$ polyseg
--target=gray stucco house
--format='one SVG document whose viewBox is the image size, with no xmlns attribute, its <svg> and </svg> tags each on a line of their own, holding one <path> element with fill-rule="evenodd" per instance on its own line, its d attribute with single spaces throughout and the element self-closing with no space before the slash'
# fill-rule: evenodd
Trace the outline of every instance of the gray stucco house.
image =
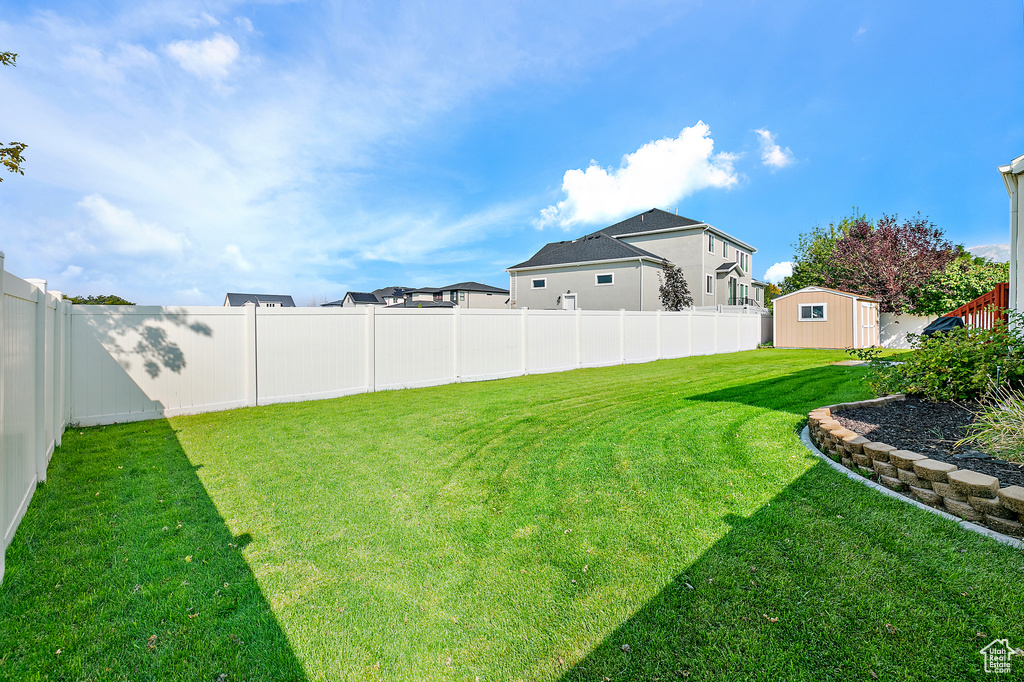
<svg viewBox="0 0 1024 682">
<path fill-rule="evenodd" d="M 662 310 L 659 294 L 659 275 L 666 263 L 682 268 L 695 306 L 728 305 L 764 306 L 764 284 L 752 278 L 752 258 L 756 248 L 708 224 L 657 209 L 652 209 L 575 240 L 549 243 L 528 260 L 509 268 L 511 307 L 537 309 Z"/>
</svg>

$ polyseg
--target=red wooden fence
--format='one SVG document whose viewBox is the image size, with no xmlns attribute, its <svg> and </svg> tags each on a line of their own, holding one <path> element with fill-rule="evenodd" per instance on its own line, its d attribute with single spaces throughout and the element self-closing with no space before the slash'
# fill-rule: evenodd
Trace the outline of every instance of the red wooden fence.
<svg viewBox="0 0 1024 682">
<path fill-rule="evenodd" d="M 962 317 L 967 327 L 990 329 L 994 326 L 997 320 L 1007 321 L 1007 309 L 1009 305 L 1009 283 L 1000 283 L 991 291 L 971 301 L 944 315 Z"/>
</svg>

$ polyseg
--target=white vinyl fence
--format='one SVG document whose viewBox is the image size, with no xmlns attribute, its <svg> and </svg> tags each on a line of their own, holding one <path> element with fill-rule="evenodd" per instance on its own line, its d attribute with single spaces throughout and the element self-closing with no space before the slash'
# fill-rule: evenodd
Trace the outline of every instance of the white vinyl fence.
<svg viewBox="0 0 1024 682">
<path fill-rule="evenodd" d="M 45 480 L 48 465 L 70 416 L 69 392 L 70 304 L 62 300 L 59 292 L 46 292 L 46 282 L 39 280 L 22 280 L 4 271 L 4 258 L 0 252 L 0 580 L 4 572 L 4 552 L 27 508 L 38 483 Z"/>
<path fill-rule="evenodd" d="M 44 281 L 20 279 L 4 272 L 0 255 L 0 473 L 0 520 L 6 549 L 38 483 L 45 480 L 48 462 L 66 424 L 96 425 L 283 402 L 325 398 L 381 390 L 418 387 L 753 349 L 770 333 L 771 319 L 756 311 L 693 310 L 681 312 L 488 310 L 436 309 L 196 307 L 72 306 L 56 292 L 46 293 Z"/>
<path fill-rule="evenodd" d="M 73 306 L 71 318 L 71 419 L 86 426 L 283 402 L 328 398 L 357 393 L 503 378 L 522 375 L 753 349 L 762 341 L 762 314 L 747 312 L 688 311 L 684 312 L 485 310 L 446 308 L 384 310 L 373 308 L 274 308 Z"/>
</svg>

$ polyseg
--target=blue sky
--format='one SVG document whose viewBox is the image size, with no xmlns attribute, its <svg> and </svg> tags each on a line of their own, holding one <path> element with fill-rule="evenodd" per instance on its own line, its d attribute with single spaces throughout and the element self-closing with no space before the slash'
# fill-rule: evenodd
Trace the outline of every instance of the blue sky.
<svg viewBox="0 0 1024 682">
<path fill-rule="evenodd" d="M 4 174 L 0 189 L 0 242 L 8 270 L 71 294 L 112 293 L 150 304 L 220 304 L 226 291 L 290 293 L 299 304 L 389 285 L 441 285 L 469 279 L 507 287 L 505 268 L 528 257 L 546 242 L 572 238 L 656 205 L 707 222 L 757 247 L 755 276 L 790 258 L 797 233 L 845 216 L 854 204 L 869 215 L 923 213 L 964 246 L 1008 242 L 1008 200 L 996 167 L 1024 153 L 1024 34 L 1021 3 L 620 2 L 256 3 L 174 1 L 33 3 L 0 0 L 0 50 L 19 52 L 18 67 L 0 69 L 0 140 L 27 142 L 25 177 Z"/>
</svg>

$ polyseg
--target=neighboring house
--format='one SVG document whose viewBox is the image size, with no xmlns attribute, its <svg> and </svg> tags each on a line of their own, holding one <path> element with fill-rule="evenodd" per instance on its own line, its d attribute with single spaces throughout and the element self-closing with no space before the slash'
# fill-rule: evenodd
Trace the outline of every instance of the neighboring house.
<svg viewBox="0 0 1024 682">
<path fill-rule="evenodd" d="M 372 292 L 349 292 L 341 299 L 322 304 L 321 307 L 358 307 L 370 305 L 387 306 L 402 302 L 404 293 L 413 289 L 406 287 L 397 287 L 393 286 L 377 289 Z"/>
<path fill-rule="evenodd" d="M 348 307 L 383 306 L 385 305 L 384 301 L 375 294 L 371 292 L 348 292 L 342 300 L 342 307 Z"/>
<path fill-rule="evenodd" d="M 404 299 L 404 293 L 412 288 L 407 287 L 391 286 L 374 290 L 372 293 L 382 300 L 385 305 L 392 305 L 397 303 L 401 303 Z"/>
<path fill-rule="evenodd" d="M 462 308 L 471 309 L 504 309 L 508 307 L 509 290 L 474 282 L 462 282 L 440 288 L 442 300 L 448 301 Z"/>
<path fill-rule="evenodd" d="M 1020 269 L 1024 262 L 1024 242 L 1021 238 L 1020 217 L 1024 210 L 1024 194 L 1020 190 L 1021 177 L 1024 172 L 1024 156 L 1020 156 L 1007 165 L 999 167 L 1010 199 L 1010 274 L 1009 307 L 1013 310 L 1024 310 L 1024 272 Z"/>
<path fill-rule="evenodd" d="M 652 209 L 575 240 L 547 244 L 530 259 L 509 268 L 511 307 L 540 309 L 645 310 L 662 310 L 659 293 L 660 275 L 666 263 L 682 268 L 695 306 L 728 305 L 764 305 L 764 283 L 752 279 L 752 256 L 758 249 L 710 225 L 658 209 Z"/>
<path fill-rule="evenodd" d="M 404 307 L 417 307 L 416 303 L 449 303 L 449 307 L 457 305 L 462 308 L 475 309 L 486 309 L 507 308 L 509 290 L 474 282 L 463 282 L 442 287 L 428 287 L 404 291 Z"/>
<path fill-rule="evenodd" d="M 441 290 L 437 288 L 423 287 L 422 288 L 408 289 L 403 292 L 403 303 L 416 302 L 440 302 L 442 298 Z"/>
<path fill-rule="evenodd" d="M 827 348 L 831 349 L 866 348 L 879 345 L 879 302 L 875 299 L 847 292 L 812 286 L 773 299 L 774 331 L 773 335 L 775 348 Z"/>
<path fill-rule="evenodd" d="M 227 293 L 224 303 L 224 307 L 233 307 L 242 306 L 249 302 L 251 302 L 259 307 L 296 307 L 291 295 L 252 294 L 244 293 Z"/>
<path fill-rule="evenodd" d="M 457 305 L 449 301 L 437 300 L 413 300 L 409 299 L 399 303 L 387 306 L 388 309 L 407 308 L 453 308 Z"/>
</svg>

